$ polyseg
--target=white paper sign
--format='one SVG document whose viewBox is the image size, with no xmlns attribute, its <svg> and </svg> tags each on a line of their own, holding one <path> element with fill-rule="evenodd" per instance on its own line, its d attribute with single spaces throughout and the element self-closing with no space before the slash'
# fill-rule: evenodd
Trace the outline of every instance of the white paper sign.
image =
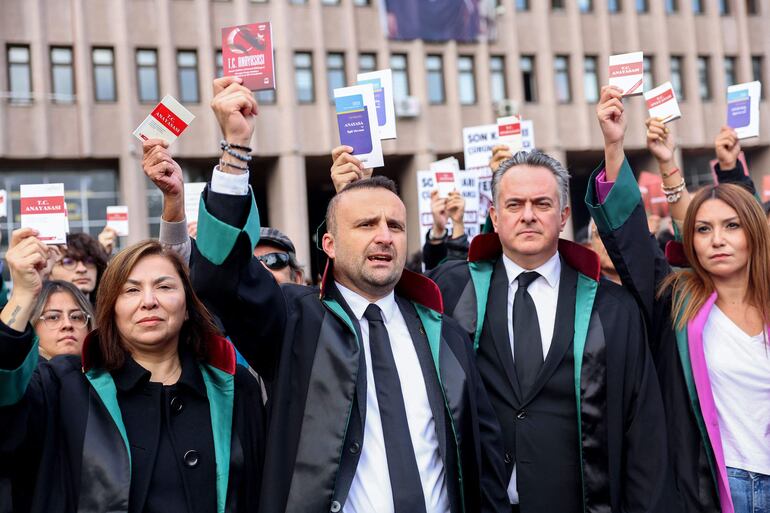
<svg viewBox="0 0 770 513">
<path fill-rule="evenodd" d="M 393 86 L 392 73 L 391 69 L 385 69 L 372 72 L 357 74 L 357 85 L 373 84 L 374 96 L 379 134 L 381 140 L 392 139 L 397 139 L 396 128 L 396 120 L 393 93 Z"/>
<path fill-rule="evenodd" d="M 492 150 L 494 146 L 498 144 L 498 128 L 496 124 L 490 124 L 463 128 L 464 158 L 465 168 L 470 169 L 484 167 L 488 166 L 492 156 Z"/>
<path fill-rule="evenodd" d="M 536 148 L 535 142 L 534 125 L 533 120 L 525 120 L 521 119 L 521 147 L 522 151 L 530 152 Z"/>
<path fill-rule="evenodd" d="M 479 208 L 478 170 L 459 171 L 456 181 L 459 189 L 465 200 L 465 211 L 463 216 L 465 232 L 470 239 L 480 232 L 480 228 L 478 212 Z M 434 172 L 427 170 L 417 172 L 418 202 L 418 208 L 420 223 L 420 241 L 424 242 L 427 234 L 433 224 L 433 218 L 431 208 L 431 192 L 436 188 Z M 451 233 L 452 225 L 451 218 L 446 225 Z"/>
<path fill-rule="evenodd" d="M 184 184 L 185 206 L 185 214 L 187 222 L 197 222 L 199 213 L 199 207 L 202 193 L 206 186 L 206 182 L 193 182 Z"/>
<path fill-rule="evenodd" d="M 665 83 L 643 94 L 649 111 L 650 117 L 661 119 L 664 124 L 675 120 L 681 117 L 681 113 L 671 82 L 665 82 Z"/>
<path fill-rule="evenodd" d="M 498 143 L 508 145 L 510 153 L 515 154 L 522 149 L 521 119 L 519 115 L 497 118 L 498 134 Z"/>
<path fill-rule="evenodd" d="M 4 218 L 7 217 L 7 191 L 5 190 L 0 190 L 0 218 Z"/>
<path fill-rule="evenodd" d="M 193 120 L 195 116 L 170 95 L 166 95 L 161 101 L 132 134 L 141 141 L 152 139 L 162 139 L 166 141 L 170 144 L 174 142 L 188 126 Z"/>
<path fill-rule="evenodd" d="M 479 224 L 483 225 L 486 221 L 488 215 L 488 211 L 493 202 L 492 191 L 492 177 L 493 177 L 491 169 L 489 167 L 476 170 L 478 174 L 479 202 Z"/>
<path fill-rule="evenodd" d="M 751 138 L 759 136 L 759 104 L 761 96 L 761 83 L 757 81 L 735 85 L 727 87 L 727 124 L 736 131 L 739 139 Z"/>
<path fill-rule="evenodd" d="M 66 205 L 64 199 L 64 185 L 60 182 L 50 184 L 42 184 L 20 185 L 20 192 L 21 228 L 32 228 L 38 231 L 38 239 L 47 244 L 65 244 L 67 234 L 69 230 Z"/>
<path fill-rule="evenodd" d="M 107 206 L 106 213 L 107 226 L 113 228 L 116 232 L 118 236 L 129 236 L 128 206 Z"/>
<path fill-rule="evenodd" d="M 644 74 L 643 67 L 643 51 L 609 56 L 609 85 L 618 87 L 622 90 L 624 96 L 643 94 L 643 78 Z"/>
<path fill-rule="evenodd" d="M 335 89 L 333 90 L 334 99 L 341 144 L 353 147 L 353 153 L 362 163 L 367 168 L 383 167 L 384 162 L 377 118 L 373 84 L 367 84 Z"/>
</svg>

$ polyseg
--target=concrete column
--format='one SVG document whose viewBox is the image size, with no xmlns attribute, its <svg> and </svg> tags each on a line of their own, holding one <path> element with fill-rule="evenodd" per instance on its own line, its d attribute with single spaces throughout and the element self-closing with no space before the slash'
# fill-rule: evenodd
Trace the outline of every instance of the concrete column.
<svg viewBox="0 0 770 513">
<path fill-rule="evenodd" d="M 129 208 L 129 245 L 149 237 L 149 227 L 147 221 L 147 198 L 145 180 L 141 165 L 141 149 L 132 134 L 132 106 L 136 93 L 136 82 L 134 78 L 133 62 L 134 56 L 128 41 L 128 17 L 126 11 L 126 0 L 121 0 L 111 12 L 113 17 L 108 22 L 114 27 L 115 41 L 115 72 L 116 82 L 119 86 L 118 93 L 119 117 L 116 132 L 120 134 L 119 159 L 119 179 L 120 201 Z"/>
<path fill-rule="evenodd" d="M 271 226 L 279 229 L 288 235 L 295 245 L 297 257 L 302 265 L 309 266 L 311 253 L 309 239 L 310 230 L 308 216 L 306 171 L 304 157 L 297 153 L 288 153 L 280 156 L 277 164 L 267 178 L 267 192 L 270 211 Z"/>
</svg>

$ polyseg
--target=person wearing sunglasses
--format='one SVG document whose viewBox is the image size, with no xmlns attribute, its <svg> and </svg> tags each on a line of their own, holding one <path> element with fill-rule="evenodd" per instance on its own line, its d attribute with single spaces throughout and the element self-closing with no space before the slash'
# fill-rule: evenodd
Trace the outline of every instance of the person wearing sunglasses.
<svg viewBox="0 0 770 513">
<path fill-rule="evenodd" d="M 254 251 L 254 255 L 273 275 L 279 284 L 287 283 L 304 284 L 304 274 L 302 268 L 297 261 L 294 244 L 287 236 L 275 228 L 263 227 L 260 231 L 260 239 Z"/>
<path fill-rule="evenodd" d="M 59 249 L 61 255 L 54 264 L 49 279 L 69 282 L 74 284 L 94 305 L 96 292 L 101 276 L 107 265 L 108 257 L 102 246 L 96 239 L 85 233 L 75 233 L 67 235 L 67 245 Z"/>
</svg>

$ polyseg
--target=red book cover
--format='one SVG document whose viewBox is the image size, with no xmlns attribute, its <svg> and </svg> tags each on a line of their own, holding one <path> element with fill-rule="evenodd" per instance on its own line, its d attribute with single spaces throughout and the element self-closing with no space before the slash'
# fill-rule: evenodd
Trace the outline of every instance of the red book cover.
<svg viewBox="0 0 770 513">
<path fill-rule="evenodd" d="M 222 28 L 222 47 L 223 69 L 224 76 L 236 76 L 243 78 L 243 85 L 253 91 L 275 89 L 275 77 L 271 22 L 237 26 Z"/>
</svg>

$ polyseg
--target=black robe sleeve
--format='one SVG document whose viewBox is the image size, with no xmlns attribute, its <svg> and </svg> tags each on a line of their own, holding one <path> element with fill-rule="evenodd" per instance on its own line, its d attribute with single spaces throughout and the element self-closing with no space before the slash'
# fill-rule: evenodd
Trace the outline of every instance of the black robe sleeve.
<svg viewBox="0 0 770 513">
<path fill-rule="evenodd" d="M 753 195 L 757 196 L 756 187 L 751 177 L 746 175 L 740 160 L 737 160 L 735 168 L 726 170 L 722 170 L 718 162 L 714 165 L 714 169 L 717 179 L 720 184 L 725 183 L 732 183 L 740 185 L 744 187 Z"/>
<path fill-rule="evenodd" d="M 657 349 L 656 345 L 661 341 L 661 337 L 655 335 L 663 325 L 670 323 L 670 298 L 668 294 L 659 300 L 657 294 L 662 282 L 672 271 L 659 245 L 653 235 L 649 233 L 646 215 L 637 182 L 626 159 L 621 168 L 620 173 L 610 192 L 603 202 L 599 202 L 595 184 L 596 177 L 603 168 L 603 164 L 596 169 L 589 180 L 586 203 L 595 222 L 602 240 L 625 288 L 634 296 L 642 311 L 647 329 L 650 333 L 649 343 L 654 354 Z"/>
<path fill-rule="evenodd" d="M 214 193 L 207 187 L 203 194 L 204 206 L 199 214 L 198 237 L 192 249 L 190 262 L 191 276 L 196 293 L 223 324 L 226 333 L 251 366 L 267 381 L 273 380 L 278 362 L 286 319 L 286 307 L 282 292 L 272 275 L 252 254 L 259 237 L 259 217 L 252 195 L 239 196 Z"/>
</svg>

